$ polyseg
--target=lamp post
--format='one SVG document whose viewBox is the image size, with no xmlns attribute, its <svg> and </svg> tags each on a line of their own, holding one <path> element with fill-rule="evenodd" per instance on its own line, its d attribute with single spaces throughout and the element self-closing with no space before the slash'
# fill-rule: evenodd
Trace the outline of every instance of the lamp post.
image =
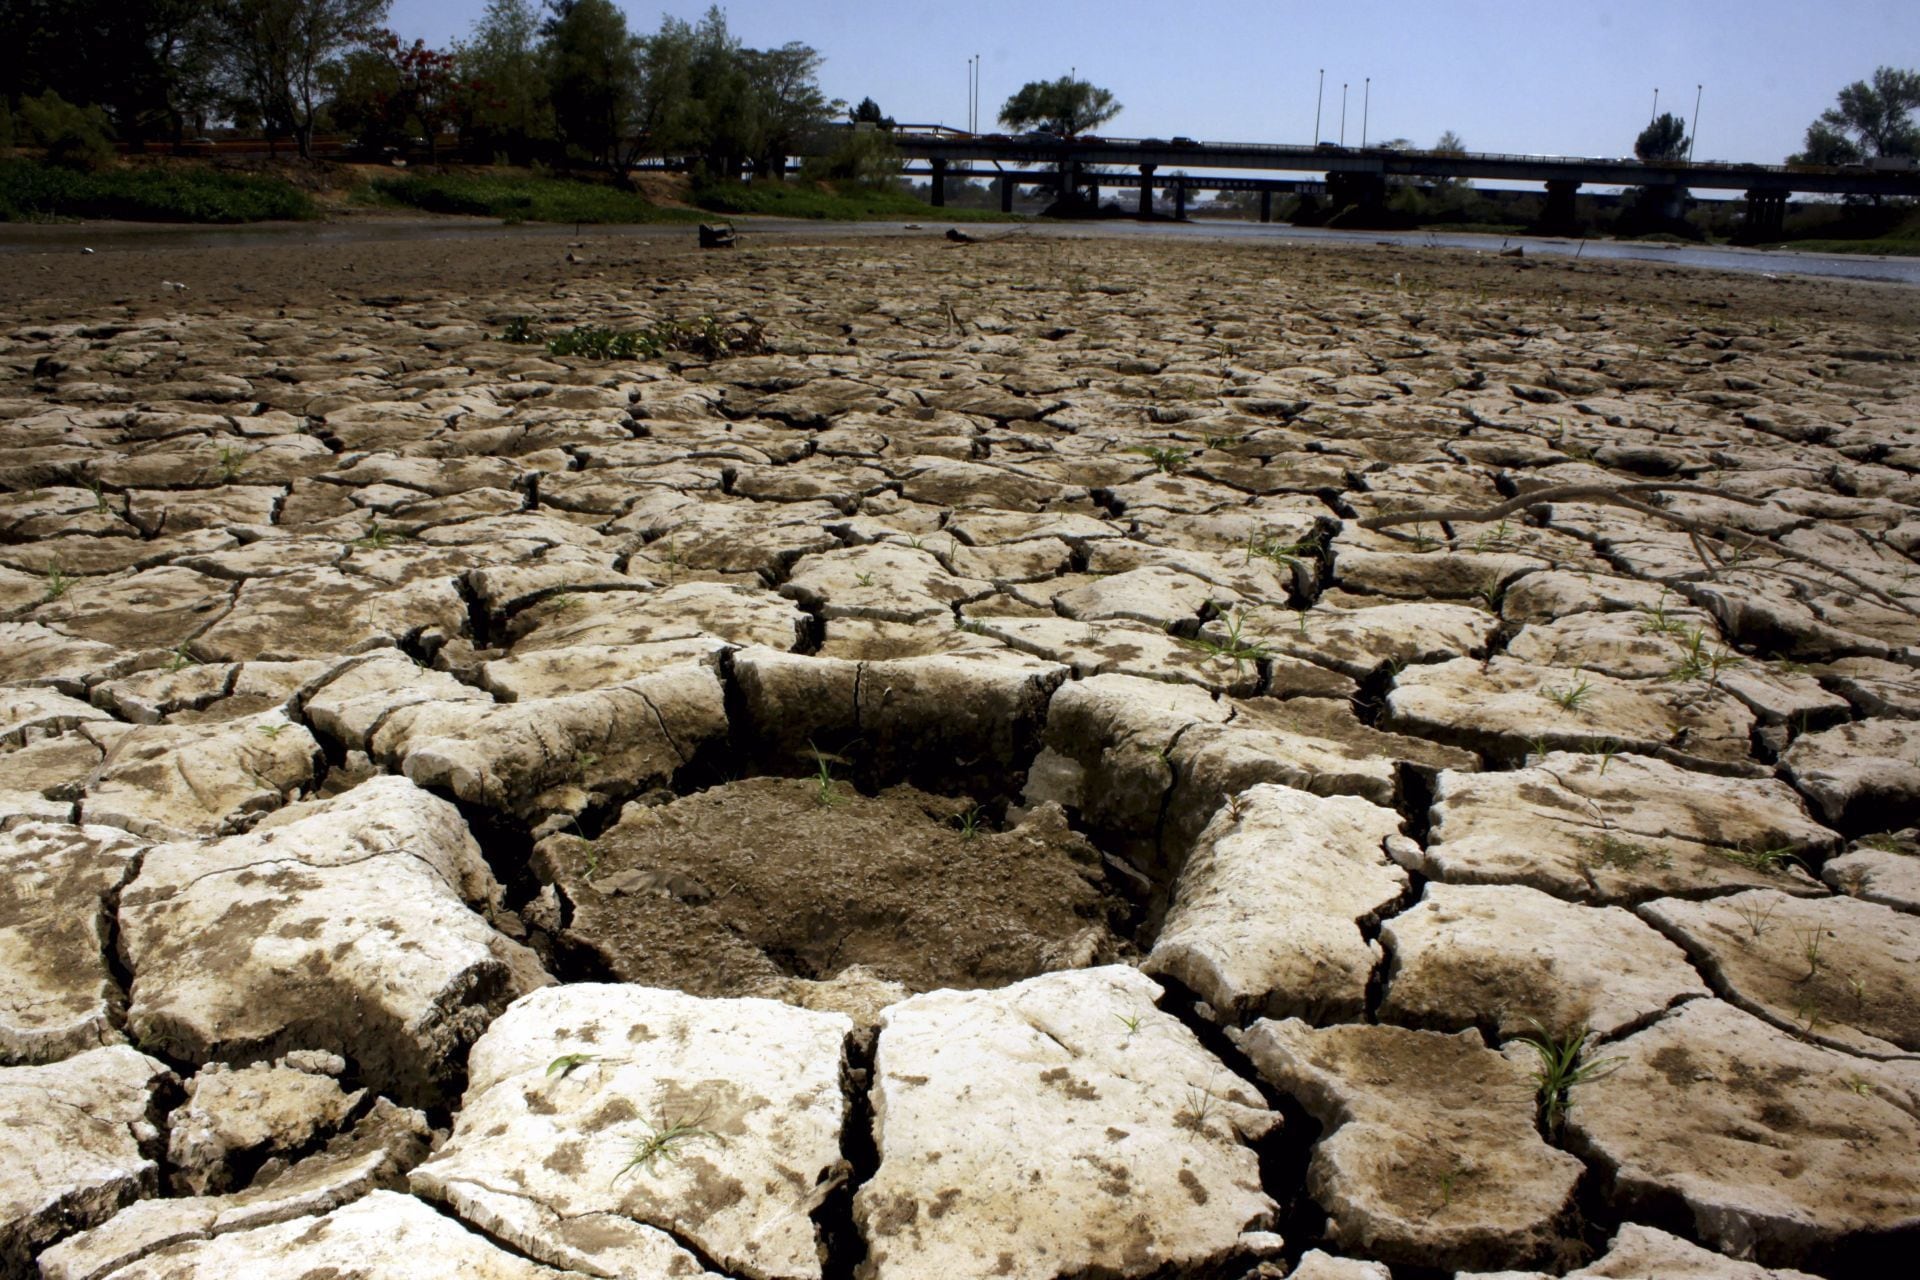
<svg viewBox="0 0 1920 1280">
<path fill-rule="evenodd" d="M 1653 89 L 1653 104 L 1649 121 L 1650 125 L 1658 116 L 1658 104 L 1659 90 L 1657 86 Z"/>
<path fill-rule="evenodd" d="M 1370 104 L 1370 77 L 1365 77 L 1363 93 L 1363 116 L 1362 149 L 1364 150 L 1367 144 L 1367 132 Z"/>
<path fill-rule="evenodd" d="M 1344 134 L 1346 119 L 1346 109 L 1348 84 L 1343 81 L 1342 89 L 1341 122 L 1339 140 L 1339 145 L 1344 147 Z"/>
<path fill-rule="evenodd" d="M 1697 138 L 1697 127 L 1701 96 L 1703 92 L 1703 85 L 1696 84 L 1696 103 L 1693 115 L 1693 121 L 1690 129 L 1688 141 L 1687 162 L 1691 165 L 1694 147 Z"/>
<path fill-rule="evenodd" d="M 1318 74 L 1319 78 L 1318 83 L 1316 101 L 1316 118 L 1311 143 L 1316 146 L 1320 140 L 1321 123 L 1324 94 L 1324 68 L 1320 68 Z"/>
</svg>

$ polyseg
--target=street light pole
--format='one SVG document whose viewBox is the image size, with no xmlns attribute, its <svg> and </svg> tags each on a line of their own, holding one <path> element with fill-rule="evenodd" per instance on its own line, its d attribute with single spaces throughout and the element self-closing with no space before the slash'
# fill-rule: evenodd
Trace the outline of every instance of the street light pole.
<svg viewBox="0 0 1920 1280">
<path fill-rule="evenodd" d="M 1322 110 L 1324 95 L 1324 68 L 1320 68 L 1316 102 L 1316 117 L 1311 143 L 1317 145 L 1320 140 Z"/>
<path fill-rule="evenodd" d="M 1339 145 L 1344 147 L 1344 134 L 1346 119 L 1346 110 L 1348 83 L 1343 81 L 1342 88 L 1341 121 L 1339 140 Z"/>
<path fill-rule="evenodd" d="M 1363 115 L 1362 150 L 1367 146 L 1367 132 L 1370 104 L 1370 77 L 1366 77 L 1364 85 L 1363 100 Z"/>
<path fill-rule="evenodd" d="M 1697 127 L 1701 97 L 1703 92 L 1703 85 L 1696 84 L 1696 103 L 1693 115 L 1693 120 L 1689 135 L 1688 142 L 1687 163 L 1692 164 L 1694 145 L 1697 139 Z"/>
<path fill-rule="evenodd" d="M 1659 90 L 1656 85 L 1653 92 L 1653 104 L 1649 122 L 1651 124 L 1658 116 L 1658 104 Z"/>
</svg>

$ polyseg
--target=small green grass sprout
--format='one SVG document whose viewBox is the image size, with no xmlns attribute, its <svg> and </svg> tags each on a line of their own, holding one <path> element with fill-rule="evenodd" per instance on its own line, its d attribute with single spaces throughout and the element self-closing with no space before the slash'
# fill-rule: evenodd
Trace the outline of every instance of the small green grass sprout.
<svg viewBox="0 0 1920 1280">
<path fill-rule="evenodd" d="M 658 1162 L 674 1163 L 682 1158 L 681 1148 L 692 1142 L 705 1140 L 724 1145 L 724 1139 L 704 1126 L 708 1111 L 704 1110 L 690 1119 L 675 1119 L 662 1114 L 654 1121 L 645 1121 L 647 1133 L 636 1140 L 631 1158 L 615 1176 L 615 1181 L 637 1168 L 650 1175 L 656 1174 Z"/>
<path fill-rule="evenodd" d="M 1576 1085 L 1600 1078 L 1612 1072 L 1625 1059 L 1612 1057 L 1581 1061 L 1591 1036 L 1590 1029 L 1582 1024 L 1563 1035 L 1556 1035 L 1537 1019 L 1529 1017 L 1525 1020 L 1535 1034 L 1520 1037 L 1518 1041 L 1536 1054 L 1538 1064 L 1532 1076 L 1543 1111 L 1546 1128 L 1550 1134 L 1558 1131 L 1567 1105 L 1568 1091 Z"/>
<path fill-rule="evenodd" d="M 1539 691 L 1545 697 L 1567 711 L 1578 711 L 1589 701 L 1593 692 L 1593 685 L 1583 672 L 1576 672 L 1577 679 L 1571 683 L 1558 685 L 1542 686 Z"/>
</svg>

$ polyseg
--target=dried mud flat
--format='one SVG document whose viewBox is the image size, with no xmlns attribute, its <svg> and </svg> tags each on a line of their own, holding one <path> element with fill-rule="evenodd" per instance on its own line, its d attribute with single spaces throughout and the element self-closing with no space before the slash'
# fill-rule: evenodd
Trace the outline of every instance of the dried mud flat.
<svg viewBox="0 0 1920 1280">
<path fill-rule="evenodd" d="M 1883 1275 L 1920 1238 L 1920 589 L 1920 382 L 1911 291 L 1433 252 L 1062 242 L 1024 231 L 995 244 L 845 238 L 701 255 L 676 240 L 527 238 L 12 259 L 0 382 L 0 1274 L 92 1279 L 205 1275 L 907 1277 Z M 763 327 L 764 353 L 600 363 L 498 340 L 513 316 L 548 330 L 697 319 Z M 1543 1088 L 1537 1048 L 1591 1030 L 1582 1066 Z"/>
</svg>

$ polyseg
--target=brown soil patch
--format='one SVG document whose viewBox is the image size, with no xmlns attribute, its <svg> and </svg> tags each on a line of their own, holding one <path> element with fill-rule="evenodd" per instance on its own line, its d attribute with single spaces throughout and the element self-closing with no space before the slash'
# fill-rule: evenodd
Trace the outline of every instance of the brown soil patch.
<svg viewBox="0 0 1920 1280">
<path fill-rule="evenodd" d="M 1101 856 L 1051 808 L 1009 831 L 963 830 L 964 805 L 900 785 L 869 798 L 840 782 L 829 804 L 816 781 L 761 778 L 727 784 L 656 807 L 633 806 L 595 842 L 559 836 L 540 846 L 544 868 L 574 907 L 565 938 L 621 979 L 712 996 L 750 994 L 785 977 L 828 979 L 854 964 L 915 989 L 996 987 L 1045 972 L 1110 959 L 1123 949 L 1111 923 L 1121 905 L 1104 888 Z"/>
</svg>

